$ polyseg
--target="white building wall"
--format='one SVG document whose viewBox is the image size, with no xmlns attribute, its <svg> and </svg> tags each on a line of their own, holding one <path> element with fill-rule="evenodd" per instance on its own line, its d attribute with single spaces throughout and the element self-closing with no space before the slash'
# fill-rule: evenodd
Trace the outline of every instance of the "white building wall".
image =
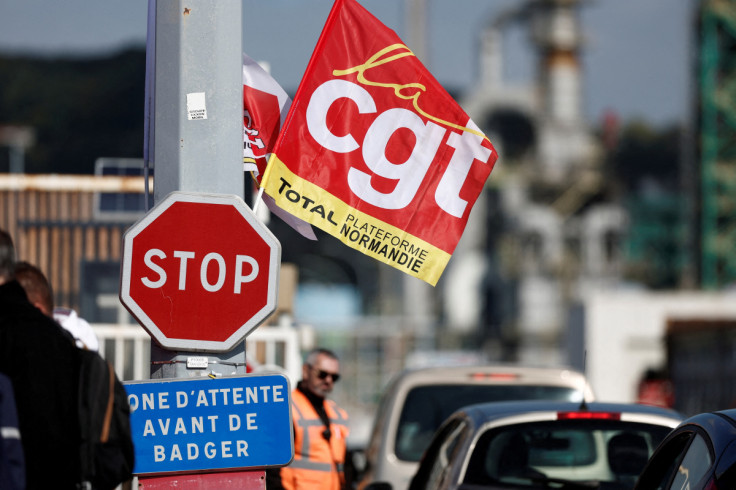
<svg viewBox="0 0 736 490">
<path fill-rule="evenodd" d="M 650 293 L 639 291 L 617 292 L 608 291 L 590 294 L 583 302 L 586 358 L 586 374 L 599 400 L 623 402 L 633 402 L 636 398 L 636 388 L 640 378 L 647 368 L 662 366 L 666 361 L 664 340 L 665 328 L 669 319 L 719 319 L 736 318 L 736 296 L 732 294 L 704 293 Z"/>
</svg>

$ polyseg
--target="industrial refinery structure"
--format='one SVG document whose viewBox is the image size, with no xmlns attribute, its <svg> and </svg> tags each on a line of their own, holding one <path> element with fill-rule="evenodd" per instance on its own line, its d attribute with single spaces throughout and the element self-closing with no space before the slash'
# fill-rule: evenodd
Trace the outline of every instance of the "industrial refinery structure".
<svg viewBox="0 0 736 490">
<path fill-rule="evenodd" d="M 558 364 L 565 363 L 568 309 L 584 291 L 616 287 L 622 280 L 621 243 L 627 228 L 627 215 L 619 203 L 607 201 L 602 165 L 604 153 L 583 115 L 581 61 L 584 39 L 579 10 L 584 2 L 566 0 L 528 1 L 491 19 L 482 34 L 478 85 L 460 100 L 470 117 L 490 136 L 501 155 L 482 203 L 478 203 L 454 260 L 444 289 L 448 326 L 468 332 L 482 324 L 486 346 L 503 359 Z M 526 86 L 504 82 L 503 42 L 508 28 L 525 28 L 536 56 L 536 78 Z M 467 300 L 473 293 L 465 288 L 476 288 L 486 308 L 477 308 L 475 319 L 468 314 Z M 467 271 L 478 270 L 480 261 L 484 275 L 476 274 L 477 284 L 468 284 Z"/>
</svg>

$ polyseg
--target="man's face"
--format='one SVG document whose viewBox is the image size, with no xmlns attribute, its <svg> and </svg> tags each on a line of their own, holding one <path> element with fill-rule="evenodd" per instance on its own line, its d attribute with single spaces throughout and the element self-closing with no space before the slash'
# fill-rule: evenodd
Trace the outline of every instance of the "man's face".
<svg viewBox="0 0 736 490">
<path fill-rule="evenodd" d="M 303 364 L 303 380 L 307 389 L 316 395 L 325 398 L 333 390 L 335 382 L 334 375 L 339 375 L 339 361 L 330 358 L 324 355 L 319 355 L 313 365 Z"/>
</svg>

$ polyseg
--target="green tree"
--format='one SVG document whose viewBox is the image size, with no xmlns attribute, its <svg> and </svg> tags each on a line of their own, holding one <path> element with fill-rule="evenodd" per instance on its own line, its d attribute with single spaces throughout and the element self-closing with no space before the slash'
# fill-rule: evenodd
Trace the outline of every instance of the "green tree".
<svg viewBox="0 0 736 490">
<path fill-rule="evenodd" d="M 144 49 L 129 49 L 106 57 L 90 58 L 58 58 L 54 59 L 0 56 L 0 125 L 20 125 L 33 127 L 36 132 L 36 144 L 26 152 L 25 167 L 26 173 L 67 173 L 84 174 L 93 172 L 95 160 L 99 157 L 141 157 L 143 148 L 145 53 Z M 0 148 L 0 169 L 7 168 L 8 153 L 5 148 Z"/>
</svg>

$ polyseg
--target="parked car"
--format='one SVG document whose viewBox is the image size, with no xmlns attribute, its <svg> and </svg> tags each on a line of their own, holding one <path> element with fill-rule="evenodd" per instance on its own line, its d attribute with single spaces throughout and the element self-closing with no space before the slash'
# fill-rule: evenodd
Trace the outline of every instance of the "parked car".
<svg viewBox="0 0 736 490">
<path fill-rule="evenodd" d="M 464 406 L 482 402 L 516 400 L 562 400 L 575 402 L 590 401 L 594 398 L 593 391 L 582 374 L 571 369 L 526 367 L 499 365 L 482 366 L 446 366 L 406 370 L 395 378 L 385 391 L 378 408 L 370 438 L 364 456 L 365 466 L 358 484 L 359 490 L 372 482 L 389 482 L 395 490 L 406 489 L 422 455 L 433 435 L 442 422 L 455 411 Z"/>
<path fill-rule="evenodd" d="M 693 416 L 684 421 L 660 443 L 640 476 L 635 487 L 638 490 L 660 490 L 675 489 L 704 490 L 724 490 L 736 488 L 736 408 L 722 411 L 703 413 Z"/>
<path fill-rule="evenodd" d="M 423 456 L 419 467 L 411 482 L 410 490 L 503 489 L 586 489 L 631 490 L 640 472 L 657 445 L 683 419 L 675 412 L 665 408 L 635 404 L 577 403 L 550 401 L 525 401 L 478 404 L 466 407 L 456 412 L 441 425 Z M 377 484 L 376 488 L 390 488 Z"/>
</svg>

